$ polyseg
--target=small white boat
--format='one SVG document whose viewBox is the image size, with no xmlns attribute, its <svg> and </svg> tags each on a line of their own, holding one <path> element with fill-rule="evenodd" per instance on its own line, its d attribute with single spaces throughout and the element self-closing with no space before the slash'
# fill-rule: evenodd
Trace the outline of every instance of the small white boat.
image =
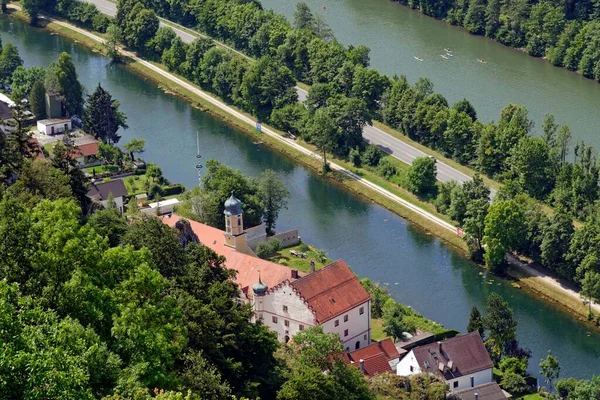
<svg viewBox="0 0 600 400">
<path fill-rule="evenodd" d="M 415 56 L 414 55 L 415 60 L 422 62 L 424 60 L 422 58 Z"/>
<path fill-rule="evenodd" d="M 445 55 L 441 55 L 439 56 L 447 60 L 450 58 Z"/>
<path fill-rule="evenodd" d="M 447 51 L 446 56 L 452 57 L 455 55 L 453 53 L 449 52 L 448 53 Z"/>
<path fill-rule="evenodd" d="M 483 64 L 487 64 L 487 61 L 486 61 L 482 59 L 477 59 L 478 61 L 479 62 Z"/>
<path fill-rule="evenodd" d="M 452 53 L 452 51 L 450 49 L 446 48 L 444 48 L 444 51 L 447 53 Z"/>
</svg>

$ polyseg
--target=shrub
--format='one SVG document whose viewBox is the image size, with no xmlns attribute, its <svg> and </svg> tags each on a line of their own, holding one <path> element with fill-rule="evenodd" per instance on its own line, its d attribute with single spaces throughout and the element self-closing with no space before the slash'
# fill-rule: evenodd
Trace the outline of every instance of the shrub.
<svg viewBox="0 0 600 400">
<path fill-rule="evenodd" d="M 396 175 L 398 171 L 396 167 L 391 160 L 387 157 L 384 157 L 380 162 L 378 168 L 378 174 L 383 177 L 387 180 L 389 180 L 394 176 Z"/>
<path fill-rule="evenodd" d="M 358 147 L 350 150 L 349 155 L 349 161 L 356 167 L 360 167 L 362 163 L 360 150 Z"/>
<path fill-rule="evenodd" d="M 281 241 L 278 239 L 271 239 L 264 242 L 259 243 L 256 248 L 255 252 L 258 257 L 264 259 L 270 257 L 274 254 L 281 249 Z"/>
<path fill-rule="evenodd" d="M 298 248 L 299 251 L 302 252 L 306 252 L 310 251 L 310 249 L 308 245 L 304 243 L 301 243 Z"/>
<path fill-rule="evenodd" d="M 161 192 L 162 196 L 167 196 L 179 194 L 184 192 L 185 188 L 182 184 L 178 183 L 176 184 L 170 185 L 166 187 L 163 187 Z"/>
<path fill-rule="evenodd" d="M 412 165 L 409 169 L 407 177 L 408 181 L 407 184 L 410 191 L 417 194 L 430 194 L 434 192 L 436 187 L 436 163 L 435 159 L 431 159 L 428 157 L 419 157 L 414 160 Z"/>
<path fill-rule="evenodd" d="M 361 158 L 362 163 L 366 164 L 373 167 L 379 166 L 378 165 L 381 159 L 381 152 L 376 146 L 370 145 L 366 147 L 366 149 L 362 156 L 362 160 Z"/>
<path fill-rule="evenodd" d="M 528 388 L 524 377 L 514 372 L 506 372 L 503 377 L 501 383 L 502 388 L 514 395 L 517 396 L 526 392 Z"/>
</svg>

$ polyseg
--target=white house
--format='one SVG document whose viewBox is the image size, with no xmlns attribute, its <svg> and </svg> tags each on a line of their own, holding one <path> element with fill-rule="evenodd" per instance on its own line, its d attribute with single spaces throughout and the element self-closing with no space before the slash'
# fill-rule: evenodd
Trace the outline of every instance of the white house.
<svg viewBox="0 0 600 400">
<path fill-rule="evenodd" d="M 87 198 L 101 202 L 105 208 L 108 206 L 108 199 L 112 193 L 117 210 L 118 209 L 122 214 L 124 210 L 124 199 L 128 193 L 126 188 L 122 180 L 113 180 L 105 183 L 96 183 L 92 182 L 87 194 Z"/>
<path fill-rule="evenodd" d="M 47 135 L 53 135 L 66 132 L 72 129 L 71 120 L 69 119 L 46 119 L 42 120 L 37 120 L 37 127 L 38 131 Z"/>
<path fill-rule="evenodd" d="M 371 337 L 370 314 L 370 297 L 351 270 L 341 259 L 317 271 L 306 275 L 278 264 L 258 258 L 248 245 L 244 228 L 241 202 L 232 195 L 225 203 L 225 231 L 190 220 L 190 226 L 200 242 L 226 258 L 225 266 L 237 272 L 235 280 L 240 289 L 239 299 L 252 305 L 255 312 L 252 321 L 262 320 L 265 325 L 276 332 L 280 341 L 285 342 L 298 332 L 308 327 L 320 325 L 324 331 L 338 333 L 347 351 L 369 345 Z M 181 218 L 175 214 L 163 218 L 163 222 L 173 227 Z"/>
<path fill-rule="evenodd" d="M 493 364 L 477 331 L 467 334 L 451 338 L 441 342 L 437 342 L 417 347 L 411 350 L 397 365 L 397 375 L 406 376 L 422 373 L 429 373 L 437 376 L 448 384 L 451 391 L 457 391 L 470 388 L 492 382 L 493 378 L 492 370 Z"/>
</svg>

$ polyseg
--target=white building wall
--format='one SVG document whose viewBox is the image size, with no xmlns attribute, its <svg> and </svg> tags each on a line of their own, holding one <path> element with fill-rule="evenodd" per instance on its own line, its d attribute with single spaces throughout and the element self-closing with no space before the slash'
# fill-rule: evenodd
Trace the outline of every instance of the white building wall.
<svg viewBox="0 0 600 400">
<path fill-rule="evenodd" d="M 446 381 L 451 391 L 456 391 L 470 388 L 494 381 L 493 380 L 492 368 L 480 371 L 475 373 L 459 377 L 455 379 L 448 380 Z M 396 370 L 398 376 L 407 376 L 422 373 L 421 369 L 416 359 L 412 350 L 398 363 Z M 471 377 L 473 377 L 473 386 L 471 383 Z M 457 385 L 455 388 L 455 381 Z"/>
<path fill-rule="evenodd" d="M 47 135 L 52 135 L 52 127 L 54 127 L 54 134 L 64 133 L 65 129 L 64 126 L 67 125 L 68 130 L 72 129 L 71 120 L 65 120 L 60 122 L 54 123 L 50 123 L 46 124 L 40 121 L 37 122 L 37 127 L 38 131 Z"/>
<path fill-rule="evenodd" d="M 467 389 L 487 383 L 493 382 L 493 377 L 492 368 L 480 371 L 475 373 L 459 377 L 459 378 L 447 381 L 449 387 L 451 391 L 457 391 Z M 473 383 L 472 385 L 471 378 L 473 378 Z M 454 386 L 456 382 L 457 386 Z"/>
<path fill-rule="evenodd" d="M 280 341 L 284 342 L 287 335 L 290 338 L 300 331 L 301 324 L 305 329 L 314 325 L 314 315 L 307 305 L 286 282 L 273 291 L 262 297 L 255 296 L 255 309 L 259 319 L 262 313 L 263 323 L 272 330 L 276 332 Z"/>
<path fill-rule="evenodd" d="M 321 324 L 325 333 L 333 332 L 339 335 L 344 345 L 344 349 L 352 351 L 359 348 L 365 347 L 371 343 L 370 318 L 370 300 L 340 315 Z M 344 316 L 348 316 L 348 321 L 344 321 Z M 362 307 L 363 313 L 359 313 Z M 338 325 L 336 327 L 336 321 L 338 321 Z M 348 331 L 346 335 L 346 330 Z"/>
<path fill-rule="evenodd" d="M 407 376 L 421 373 L 420 368 L 412 350 L 397 364 L 396 371 L 398 375 L 403 376 Z"/>
</svg>

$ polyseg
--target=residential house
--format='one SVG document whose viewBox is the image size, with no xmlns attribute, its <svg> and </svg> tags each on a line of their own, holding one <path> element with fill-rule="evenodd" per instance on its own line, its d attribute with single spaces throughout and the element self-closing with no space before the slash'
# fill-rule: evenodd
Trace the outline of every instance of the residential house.
<svg viewBox="0 0 600 400">
<path fill-rule="evenodd" d="M 478 332 L 473 332 L 468 334 L 454 337 L 440 342 L 436 342 L 414 348 L 397 364 L 397 375 L 407 376 L 422 373 L 429 373 L 437 376 L 448 384 L 451 391 L 457 391 L 470 388 L 492 382 L 493 378 L 492 370 L 493 364 Z"/>
<path fill-rule="evenodd" d="M 87 194 L 87 197 L 91 199 L 102 203 L 103 207 L 108 207 L 108 199 L 112 193 L 116 207 L 122 214 L 124 210 L 124 200 L 128 193 L 123 181 L 119 179 L 101 183 L 92 182 Z"/>
<path fill-rule="evenodd" d="M 74 146 L 73 151 L 72 157 L 76 159 L 76 160 L 80 166 L 86 166 L 86 158 L 92 157 L 96 156 L 99 150 L 99 146 L 97 140 L 92 142 L 79 144 Z M 96 163 L 100 163 L 97 160 L 93 159 Z"/>
<path fill-rule="evenodd" d="M 277 333 L 279 340 L 283 342 L 288 341 L 295 334 L 305 328 L 318 325 L 322 326 L 324 331 L 338 334 L 347 350 L 363 347 L 370 343 L 370 297 L 347 265 L 341 260 L 334 262 L 320 270 L 306 275 L 286 267 L 257 257 L 247 243 L 246 233 L 243 226 L 242 203 L 232 195 L 225 203 L 225 231 L 190 220 L 191 229 L 203 244 L 226 258 L 225 266 L 237 272 L 235 280 L 240 289 L 239 300 L 249 303 L 253 306 L 255 313 L 252 321 L 262 320 L 264 324 Z M 163 222 L 173 227 L 182 218 L 176 215 L 163 217 Z"/>
<path fill-rule="evenodd" d="M 345 363 L 355 366 L 360 369 L 363 374 L 371 377 L 386 372 L 394 373 L 403 354 L 407 354 L 405 350 L 400 354 L 391 338 L 387 338 L 381 341 L 378 341 L 367 346 L 351 352 L 345 353 Z"/>
<path fill-rule="evenodd" d="M 458 391 L 453 393 L 449 398 L 451 400 L 505 400 L 511 397 L 510 395 L 502 389 L 500 387 L 496 382 L 491 382 L 471 388 Z"/>
</svg>

